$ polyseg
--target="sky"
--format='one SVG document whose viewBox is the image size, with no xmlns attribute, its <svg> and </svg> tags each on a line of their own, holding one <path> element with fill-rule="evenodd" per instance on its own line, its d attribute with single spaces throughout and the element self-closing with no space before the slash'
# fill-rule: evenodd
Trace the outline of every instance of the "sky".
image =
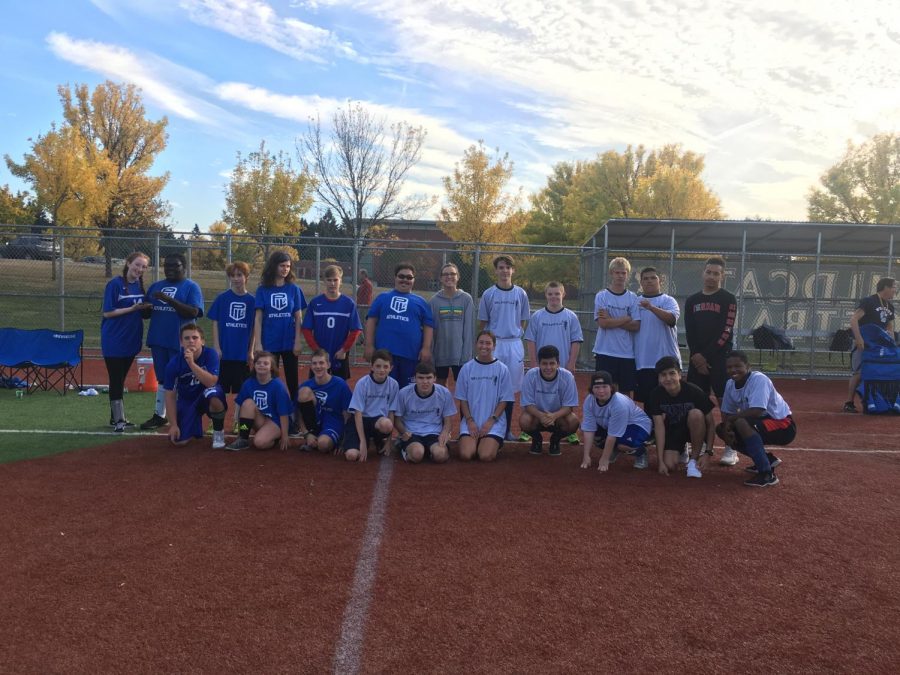
<svg viewBox="0 0 900 675">
<path fill-rule="evenodd" d="M 20 162 L 32 139 L 63 119 L 56 86 L 128 81 L 141 87 L 149 119 L 168 118 L 168 144 L 152 171 L 171 173 L 164 196 L 172 205 L 171 225 L 177 230 L 207 227 L 222 216 L 226 185 L 238 153 L 252 152 L 263 139 L 270 150 L 292 154 L 311 117 L 320 116 L 325 127 L 336 108 L 359 100 L 389 122 L 404 121 L 427 130 L 422 158 L 407 181 L 406 192 L 442 196 L 441 177 L 449 175 L 467 147 L 480 140 L 509 154 L 515 165 L 514 188 L 539 191 L 556 162 L 591 159 L 604 152 L 642 144 L 651 149 L 672 142 L 706 156 L 705 182 L 719 195 L 727 217 L 806 220 L 806 196 L 823 172 L 842 157 L 848 142 L 861 143 L 876 133 L 900 131 L 900 4 L 892 0 L 738 0 L 497 0 L 413 1 L 377 0 L 0 0 L 3 20 L 0 35 L 0 152 Z M 0 184 L 24 188 L 3 164 Z"/>
</svg>

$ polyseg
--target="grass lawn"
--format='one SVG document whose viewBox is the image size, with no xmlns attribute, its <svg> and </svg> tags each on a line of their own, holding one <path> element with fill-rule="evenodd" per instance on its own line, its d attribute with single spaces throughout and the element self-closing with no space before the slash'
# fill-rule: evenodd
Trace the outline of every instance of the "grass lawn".
<svg viewBox="0 0 900 675">
<path fill-rule="evenodd" d="M 108 425 L 109 415 L 108 397 L 103 394 L 92 397 L 79 396 L 71 391 L 63 397 L 54 392 L 35 392 L 18 400 L 12 390 L 0 389 L 0 407 L 5 411 L 0 417 L 0 463 L 29 459 L 56 454 L 79 448 L 96 446 L 121 440 L 134 431 L 123 434 L 111 434 L 111 429 Z M 155 393 L 126 393 L 126 409 L 131 420 L 137 423 L 144 421 L 152 410 Z M 9 430 L 40 430 L 42 433 L 8 433 Z M 80 432 L 74 434 L 64 432 Z"/>
</svg>

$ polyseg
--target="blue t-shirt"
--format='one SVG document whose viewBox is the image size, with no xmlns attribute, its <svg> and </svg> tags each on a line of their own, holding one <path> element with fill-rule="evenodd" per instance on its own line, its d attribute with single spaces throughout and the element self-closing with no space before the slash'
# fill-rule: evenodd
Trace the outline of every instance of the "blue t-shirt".
<svg viewBox="0 0 900 675">
<path fill-rule="evenodd" d="M 366 317 L 378 319 L 375 336 L 375 349 L 385 349 L 395 356 L 413 360 L 417 359 L 423 343 L 423 326 L 433 327 L 433 319 L 430 305 L 420 296 L 410 293 L 403 293 L 393 290 L 380 294 L 373 302 Z"/>
<path fill-rule="evenodd" d="M 255 300 L 252 294 L 239 295 L 230 289 L 216 297 L 208 313 L 209 318 L 218 322 L 219 345 L 222 351 L 221 360 L 240 361 L 246 361 L 252 334 L 255 312 Z"/>
<path fill-rule="evenodd" d="M 128 357 L 136 355 L 141 350 L 143 334 L 143 320 L 139 310 L 127 314 L 111 318 L 103 318 L 101 324 L 101 349 L 104 357 Z M 102 311 L 106 312 L 129 307 L 144 302 L 145 297 L 139 281 L 128 283 L 121 275 L 108 281 L 105 290 Z"/>
<path fill-rule="evenodd" d="M 260 384 L 255 377 L 250 377 L 243 384 L 234 402 L 239 409 L 244 400 L 251 399 L 261 414 L 271 419 L 275 424 L 280 426 L 280 417 L 290 415 L 293 411 L 290 395 L 284 383 L 278 378 L 274 378 L 266 384 Z"/>
<path fill-rule="evenodd" d="M 341 429 L 344 422 L 343 412 L 348 411 L 352 395 L 351 391 L 345 380 L 337 376 L 332 376 L 326 384 L 317 384 L 315 379 L 310 379 L 302 383 L 301 387 L 309 387 L 314 392 L 316 400 L 316 416 L 322 427 Z"/>
<path fill-rule="evenodd" d="M 169 391 L 175 390 L 179 401 L 196 400 L 202 396 L 207 386 L 201 383 L 187 364 L 182 351 L 170 360 L 166 368 L 164 380 L 164 390 Z M 204 346 L 199 357 L 195 359 L 195 363 L 211 374 L 218 376 L 220 359 L 216 351 L 208 347 Z"/>
<path fill-rule="evenodd" d="M 350 331 L 363 329 L 358 313 L 356 304 L 353 299 L 343 294 L 334 300 L 329 300 L 324 294 L 320 294 L 310 301 L 302 323 L 303 328 L 312 330 L 316 343 L 329 353 L 330 361 L 334 361 L 335 353 L 340 350 Z"/>
<path fill-rule="evenodd" d="M 287 283 L 281 286 L 261 286 L 257 288 L 255 299 L 255 309 L 262 311 L 261 339 L 263 349 L 274 353 L 292 351 L 294 347 L 296 324 L 294 314 L 306 308 L 307 304 L 302 291 L 298 286 L 292 283 Z"/>
<path fill-rule="evenodd" d="M 163 279 L 152 284 L 147 291 L 147 301 L 153 304 L 147 336 L 147 346 L 176 350 L 180 348 L 180 336 L 179 331 L 182 325 L 195 321 L 203 316 L 203 301 L 201 289 L 196 283 L 189 279 L 174 282 Z M 199 309 L 199 313 L 196 318 L 190 319 L 181 318 L 173 307 L 152 297 L 157 290 L 179 302 Z"/>
</svg>

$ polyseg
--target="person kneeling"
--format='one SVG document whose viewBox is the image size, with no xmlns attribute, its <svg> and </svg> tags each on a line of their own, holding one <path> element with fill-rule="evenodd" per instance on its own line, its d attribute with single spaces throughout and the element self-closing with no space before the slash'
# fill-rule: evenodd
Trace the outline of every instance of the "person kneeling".
<svg viewBox="0 0 900 675">
<path fill-rule="evenodd" d="M 269 352 L 262 351 L 255 354 L 253 364 L 255 374 L 243 383 L 234 401 L 239 408 L 238 438 L 225 448 L 230 451 L 241 451 L 254 446 L 259 449 L 268 449 L 278 443 L 280 450 L 287 450 L 289 443 L 290 416 L 293 407 L 287 387 L 279 378 L 275 365 L 275 356 Z M 250 435 L 251 431 L 255 432 L 251 444 Z"/>
<path fill-rule="evenodd" d="M 645 411 L 652 419 L 658 457 L 658 470 L 660 474 L 667 475 L 676 469 L 687 442 L 691 445 L 690 457 L 687 463 L 687 476 L 691 478 L 701 478 L 707 462 L 707 455 L 711 454 L 715 435 L 715 424 L 712 414 L 713 404 L 710 398 L 697 386 L 682 379 L 680 363 L 675 357 L 665 356 L 658 360 L 655 367 L 659 385 L 650 392 L 646 402 Z"/>
<path fill-rule="evenodd" d="M 779 482 L 774 470 L 782 461 L 764 448 L 766 444 L 786 446 L 793 441 L 796 435 L 796 427 L 790 408 L 766 375 L 758 371 L 751 371 L 747 354 L 741 351 L 732 351 L 726 359 L 726 371 L 729 378 L 720 408 L 725 420 L 715 429 L 720 438 L 732 447 L 753 459 L 754 465 L 746 470 L 757 475 L 744 482 L 749 487 L 765 487 L 775 485 Z"/>
<path fill-rule="evenodd" d="M 519 420 L 520 428 L 532 437 L 530 453 L 537 455 L 542 454 L 542 431 L 550 432 L 549 449 L 549 456 L 561 456 L 560 444 L 562 439 L 577 431 L 579 424 L 579 420 L 573 411 L 578 405 L 578 394 L 574 375 L 568 370 L 560 367 L 559 358 L 559 349 L 553 345 L 545 345 L 537 351 L 538 367 L 531 368 L 525 375 L 521 395 L 521 403 L 524 409 Z"/>
<path fill-rule="evenodd" d="M 168 436 L 173 445 L 184 445 L 194 438 L 203 438 L 202 418 L 205 414 L 211 418 L 214 430 L 212 444 L 213 449 L 225 448 L 224 425 L 226 406 L 224 389 L 218 385 L 219 357 L 215 350 L 205 346 L 203 330 L 195 324 L 187 323 L 180 330 L 182 352 L 170 360 L 166 368 L 164 382 L 166 409 L 170 411 Z"/>
<path fill-rule="evenodd" d="M 598 467 L 599 471 L 606 472 L 611 464 L 616 460 L 619 452 L 635 451 L 634 469 L 645 469 L 649 465 L 644 444 L 649 437 L 651 425 L 649 418 L 630 398 L 616 391 L 609 373 L 605 371 L 598 371 L 591 376 L 591 389 L 584 400 L 582 429 L 584 438 L 584 453 L 581 468 L 588 468 L 592 465 L 590 453 L 596 434 L 598 442 L 603 448 Z"/>
<path fill-rule="evenodd" d="M 302 420 L 302 432 L 305 439 L 304 450 L 333 451 L 337 455 L 341 450 L 341 442 L 349 415 L 348 410 L 352 394 L 344 378 L 329 374 L 330 358 L 326 350 L 318 349 L 312 353 L 310 368 L 314 377 L 301 384 L 298 394 L 299 409 Z"/>
<path fill-rule="evenodd" d="M 398 448 L 404 461 L 418 463 L 430 456 L 435 463 L 445 463 L 449 457 L 448 445 L 452 421 L 456 411 L 452 396 L 447 388 L 435 383 L 436 375 L 434 366 L 429 363 L 418 363 L 415 368 L 415 382 L 400 389 L 392 409 L 395 414 L 395 426 L 398 432 Z"/>
<path fill-rule="evenodd" d="M 398 382 L 389 375 L 392 367 L 391 354 L 385 350 L 376 350 L 372 355 L 370 373 L 357 381 L 349 406 L 349 410 L 353 417 L 353 423 L 347 425 L 344 441 L 344 449 L 346 461 L 367 461 L 369 438 L 373 443 L 374 447 L 379 454 L 383 453 L 394 429 L 394 414 L 391 410 L 399 390 Z"/>
</svg>

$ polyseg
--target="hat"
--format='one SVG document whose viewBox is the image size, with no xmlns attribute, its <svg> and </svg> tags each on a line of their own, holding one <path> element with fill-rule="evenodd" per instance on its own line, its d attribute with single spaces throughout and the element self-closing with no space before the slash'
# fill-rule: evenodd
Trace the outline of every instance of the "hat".
<svg viewBox="0 0 900 675">
<path fill-rule="evenodd" d="M 606 371 L 598 371 L 593 374 L 591 378 L 591 388 L 596 385 L 599 384 L 613 385 L 613 380 L 610 374 Z"/>
</svg>

